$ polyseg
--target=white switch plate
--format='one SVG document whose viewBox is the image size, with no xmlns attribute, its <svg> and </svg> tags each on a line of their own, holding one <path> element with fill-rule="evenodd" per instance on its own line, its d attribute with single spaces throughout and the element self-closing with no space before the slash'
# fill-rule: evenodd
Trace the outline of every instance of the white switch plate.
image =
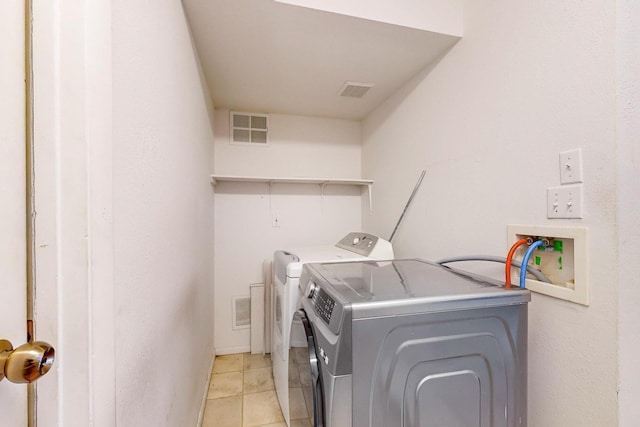
<svg viewBox="0 0 640 427">
<path fill-rule="evenodd" d="M 567 151 L 560 153 L 560 180 L 561 184 L 579 183 L 583 182 L 582 171 L 582 166 L 581 149 L 577 149 L 573 150 Z"/>
<path fill-rule="evenodd" d="M 583 218 L 582 185 L 573 185 L 571 186 L 567 186 L 551 187 L 547 189 L 547 218 Z"/>
</svg>

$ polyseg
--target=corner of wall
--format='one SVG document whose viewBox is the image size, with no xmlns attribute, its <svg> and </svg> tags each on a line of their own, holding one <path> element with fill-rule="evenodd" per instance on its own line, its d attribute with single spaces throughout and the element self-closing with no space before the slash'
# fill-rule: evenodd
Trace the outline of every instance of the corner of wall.
<svg viewBox="0 0 640 427">
<path fill-rule="evenodd" d="M 637 379 L 640 378 L 640 368 L 637 362 L 637 355 L 640 351 L 640 340 L 637 326 L 640 322 L 640 311 L 637 306 L 640 301 L 640 288 L 632 285 L 640 276 L 640 265 L 637 261 L 640 257 L 640 224 L 637 219 L 640 208 L 640 200 L 637 195 L 638 182 L 640 182 L 640 151 L 637 140 L 640 130 L 640 89 L 637 71 L 640 65 L 640 4 L 633 0 L 618 0 L 617 33 L 617 89 L 618 95 L 617 128 L 617 152 L 618 170 L 617 179 L 618 275 L 617 280 L 619 284 L 618 307 L 618 413 L 620 426 L 634 426 L 640 417 L 640 384 Z"/>
</svg>

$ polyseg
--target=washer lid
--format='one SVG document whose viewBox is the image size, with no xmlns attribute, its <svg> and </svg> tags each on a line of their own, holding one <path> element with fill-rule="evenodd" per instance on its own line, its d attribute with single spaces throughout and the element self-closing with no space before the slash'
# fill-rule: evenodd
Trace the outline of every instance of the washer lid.
<svg viewBox="0 0 640 427">
<path fill-rule="evenodd" d="M 300 277 L 303 264 L 308 263 L 331 262 L 339 262 L 361 260 L 372 259 L 332 245 L 327 246 L 318 246 L 298 248 L 284 251 L 276 251 L 274 255 L 274 260 L 276 271 L 285 271 L 286 277 L 293 278 L 298 278 Z M 284 284 L 284 275 L 281 279 Z"/>
<path fill-rule="evenodd" d="M 495 280 L 442 266 L 431 262 L 416 259 L 410 260 L 348 262 L 337 264 L 326 263 L 309 265 L 323 280 L 316 283 L 338 302 L 343 305 L 350 305 L 353 311 L 353 318 L 406 313 L 451 310 L 526 303 L 531 300 L 529 291 L 519 289 L 505 290 L 501 283 Z"/>
<path fill-rule="evenodd" d="M 393 249 L 391 243 L 377 236 L 362 232 L 351 232 L 344 237 L 335 245 L 325 245 L 304 247 L 275 251 L 274 256 L 274 269 L 278 278 L 284 283 L 287 277 L 292 278 L 300 278 L 302 267 L 304 263 L 339 262 L 372 259 L 381 260 L 394 258 Z"/>
</svg>

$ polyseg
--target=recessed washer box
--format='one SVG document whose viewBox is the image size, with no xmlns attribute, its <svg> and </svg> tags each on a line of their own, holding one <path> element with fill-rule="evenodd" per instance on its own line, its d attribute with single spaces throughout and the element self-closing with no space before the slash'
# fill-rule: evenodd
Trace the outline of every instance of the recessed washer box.
<svg viewBox="0 0 640 427">
<path fill-rule="evenodd" d="M 587 262 L 587 227 L 555 226 L 515 225 L 508 225 L 508 238 L 509 246 L 523 238 L 548 238 L 553 243 L 545 250 L 540 248 L 533 253 L 529 261 L 530 266 L 541 270 L 553 283 L 547 283 L 533 279 L 527 278 L 525 284 L 526 288 L 536 292 L 587 306 L 589 305 L 588 275 Z M 528 246 L 521 246 L 513 258 L 521 261 Z M 519 268 L 516 274 L 511 274 L 515 281 L 512 285 L 518 286 Z"/>
</svg>

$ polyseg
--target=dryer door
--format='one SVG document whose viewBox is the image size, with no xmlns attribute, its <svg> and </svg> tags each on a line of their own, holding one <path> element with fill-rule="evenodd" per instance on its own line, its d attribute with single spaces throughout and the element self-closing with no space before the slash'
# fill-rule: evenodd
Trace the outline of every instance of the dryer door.
<svg viewBox="0 0 640 427">
<path fill-rule="evenodd" d="M 291 347 L 289 373 L 289 408 L 291 421 L 298 419 L 307 418 L 314 427 L 325 427 L 324 398 L 321 373 L 321 365 L 318 360 L 316 352 L 315 340 L 311 323 L 307 317 L 305 311 L 301 309 L 295 313 L 294 319 L 299 319 L 304 327 L 307 343 L 307 347 Z"/>
</svg>

